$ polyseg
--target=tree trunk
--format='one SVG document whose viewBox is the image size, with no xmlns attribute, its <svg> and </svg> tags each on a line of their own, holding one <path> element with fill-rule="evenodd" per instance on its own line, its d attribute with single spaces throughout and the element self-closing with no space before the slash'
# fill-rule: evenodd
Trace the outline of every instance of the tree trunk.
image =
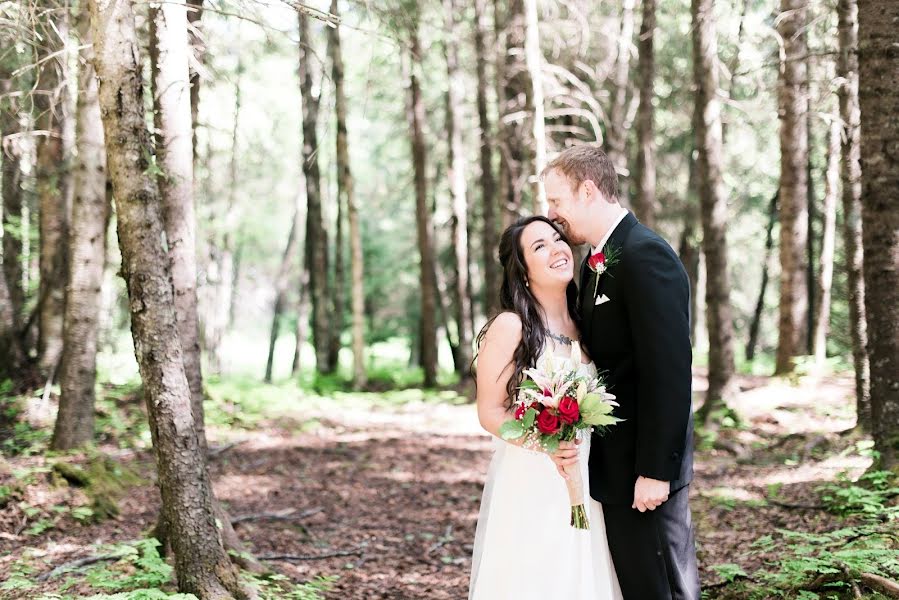
<svg viewBox="0 0 899 600">
<path fill-rule="evenodd" d="M 68 450 L 93 441 L 96 373 L 96 360 L 101 304 L 101 291 L 106 255 L 106 235 L 110 213 L 110 199 L 107 193 L 106 158 L 96 76 L 93 65 L 93 49 L 87 42 L 90 38 L 88 14 L 82 10 L 78 17 L 79 37 L 81 41 L 77 112 L 77 157 L 74 169 L 74 199 L 68 251 L 69 258 L 68 289 L 65 309 L 63 354 L 60 377 L 61 395 L 51 446 L 55 450 Z"/>
<path fill-rule="evenodd" d="M 807 109 L 808 83 L 805 56 L 807 52 L 807 0 L 781 0 L 781 12 L 777 29 L 784 45 L 778 92 L 780 120 L 781 169 L 779 199 L 781 281 L 780 286 L 779 331 L 776 361 L 776 374 L 790 373 L 795 368 L 794 357 L 803 353 L 806 339 L 805 331 L 808 302 L 806 274 L 807 209 L 807 176 L 808 146 L 806 113 Z"/>
<path fill-rule="evenodd" d="M 864 259 L 865 302 L 870 363 L 871 409 L 875 448 L 880 454 L 878 467 L 899 473 L 899 348 L 899 206 L 896 202 L 896 192 L 899 186 L 899 119 L 899 56 L 896 52 L 899 4 L 889 0 L 860 2 L 858 18 L 861 136 L 863 237 Z"/>
<path fill-rule="evenodd" d="M 341 339 L 344 327 L 345 287 L 346 282 L 344 252 L 344 202 L 339 192 L 336 199 L 337 205 L 337 215 L 335 228 L 334 249 L 334 259 L 335 263 L 333 285 L 329 285 L 328 292 L 331 302 L 329 309 L 332 315 L 329 333 L 329 342 L 327 364 L 327 372 L 332 373 L 336 371 L 338 366 L 339 352 L 342 345 Z"/>
<path fill-rule="evenodd" d="M 546 141 L 544 115 L 544 103 L 542 67 L 544 61 L 540 44 L 539 27 L 539 22 L 537 10 L 537 0 L 525 0 L 526 8 L 526 34 L 525 47 L 526 63 L 532 90 L 533 122 L 534 160 L 529 176 L 534 179 L 534 196 L 533 209 L 535 214 L 546 215 L 548 207 L 542 179 L 537 177 L 542 171 L 547 161 L 546 156 Z"/>
<path fill-rule="evenodd" d="M 709 341 L 709 386 L 705 401 L 698 414 L 700 421 L 705 422 L 714 408 L 726 404 L 733 391 L 734 360 L 733 343 L 733 327 L 729 294 L 730 288 L 727 259 L 727 205 L 722 175 L 723 150 L 720 105 L 718 101 L 717 36 L 713 10 L 713 0 L 692 0 L 694 79 L 697 88 L 695 125 L 698 155 L 697 160 L 698 187 L 702 216 L 703 238 L 703 252 L 706 258 L 706 312 Z"/>
<path fill-rule="evenodd" d="M 627 94 L 629 82 L 629 72 L 631 51 L 634 26 L 634 0 L 622 0 L 621 11 L 621 22 L 618 40 L 617 56 L 612 83 L 613 87 L 612 100 L 609 110 L 609 120 L 606 131 L 606 144 L 607 152 L 622 180 L 620 197 L 626 201 L 628 195 L 625 186 L 627 180 L 623 176 L 628 175 L 626 146 L 627 138 Z"/>
<path fill-rule="evenodd" d="M 480 176 L 483 228 L 482 233 L 482 245 L 484 265 L 484 312 L 489 317 L 498 309 L 499 295 L 499 263 L 496 255 L 499 243 L 499 234 L 497 220 L 497 196 L 492 161 L 492 141 L 487 102 L 488 77 L 487 70 L 488 62 L 487 49 L 490 45 L 489 38 L 490 30 L 486 13 L 486 0 L 475 0 L 474 4 L 476 20 L 474 38 L 475 44 L 477 80 L 477 105 L 480 135 Z"/>
<path fill-rule="evenodd" d="M 837 65 L 837 74 L 843 83 L 839 86 L 840 111 L 844 129 L 842 137 L 842 170 L 843 240 L 848 284 L 849 312 L 856 394 L 857 422 L 864 430 L 871 432 L 870 385 L 870 372 L 867 348 L 863 269 L 861 204 L 860 125 L 858 66 L 858 43 L 857 0 L 838 0 L 839 41 L 840 49 Z"/>
<path fill-rule="evenodd" d="M 22 174 L 21 165 L 23 154 L 22 144 L 14 137 L 20 132 L 19 111 L 19 104 L 13 94 L 14 88 L 12 76 L 5 66 L 4 61 L 0 61 L 0 96 L 3 100 L 0 104 L 0 159 L 2 163 L 0 186 L 2 193 L 2 242 L 3 272 L 8 298 L 9 315 L 11 331 L 17 333 L 21 331 L 25 297 L 23 282 L 23 240 L 27 240 L 24 236 L 23 211 Z"/>
<path fill-rule="evenodd" d="M 823 223 L 822 242 L 819 260 L 819 271 L 816 298 L 814 330 L 814 356 L 818 365 L 822 366 L 826 358 L 826 339 L 829 329 L 829 325 L 835 244 L 836 214 L 836 197 L 838 193 L 841 125 L 838 118 L 834 117 L 830 125 L 826 173 L 826 186 L 822 209 L 824 219 Z"/>
<path fill-rule="evenodd" d="M 654 39 L 656 0 L 643 0 L 642 19 L 638 44 L 639 56 L 638 60 L 639 104 L 636 120 L 638 150 L 635 168 L 637 187 L 633 203 L 635 215 L 645 225 L 651 228 L 655 227 L 656 203 L 656 186 L 654 130 L 654 108 L 652 103 L 654 98 Z"/>
<path fill-rule="evenodd" d="M 456 16 L 460 9 L 455 0 L 443 0 L 446 35 L 445 50 L 448 77 L 447 122 L 449 145 L 449 176 L 452 201 L 452 241 L 454 253 L 453 270 L 453 294 L 458 338 L 458 353 L 457 370 L 462 380 L 467 379 L 472 358 L 473 333 L 471 325 L 471 298 L 469 294 L 469 248 L 468 231 L 469 221 L 466 183 L 465 152 L 462 136 L 464 84 L 459 66 L 458 49 L 456 38 L 458 25 Z"/>
<path fill-rule="evenodd" d="M 298 253 L 300 234 L 302 227 L 302 195 L 297 193 L 294 215 L 275 283 L 275 290 L 276 294 L 273 311 L 273 318 L 264 380 L 267 384 L 272 382 L 272 376 L 275 346 L 280 330 L 282 317 L 287 300 L 287 293 L 290 281 L 291 265 L 295 264 L 295 260 Z"/>
<path fill-rule="evenodd" d="M 329 373 L 328 355 L 330 346 L 329 334 L 331 325 L 329 312 L 328 279 L 327 233 L 324 224 L 320 185 L 317 130 L 319 107 L 319 97 L 313 95 L 313 80 L 312 63 L 315 59 L 310 59 L 312 43 L 307 15 L 300 11 L 299 16 L 300 39 L 299 50 L 299 70 L 302 111 L 303 146 L 302 156 L 307 192 L 306 253 L 310 280 L 312 312 L 312 335 L 316 358 L 316 368 L 319 373 Z"/>
<path fill-rule="evenodd" d="M 14 377 L 21 378 L 21 366 L 25 361 L 25 355 L 19 342 L 18 331 L 13 322 L 12 305 L 10 299 L 5 277 L 0 277 L 0 380 Z M 4 419 L 5 415 L 0 417 L 0 423 Z"/>
<path fill-rule="evenodd" d="M 68 36 L 68 5 L 54 1 L 45 6 L 43 42 L 37 49 L 37 58 L 42 62 L 39 68 L 34 104 L 37 111 L 36 128 L 45 133 L 38 137 L 36 173 L 39 213 L 40 251 L 39 258 L 40 280 L 38 329 L 39 333 L 38 350 L 40 368 L 46 373 L 53 372 L 61 356 L 67 266 L 66 254 L 69 208 L 66 204 L 67 189 L 69 179 L 64 131 L 68 117 L 67 66 L 66 54 L 63 50 Z"/>
<path fill-rule="evenodd" d="M 187 10 L 183 0 L 176 0 L 150 7 L 150 49 L 154 96 L 157 156 L 157 161 L 163 173 L 158 179 L 164 217 L 166 243 L 172 280 L 177 324 L 186 374 L 190 388 L 193 414 L 201 449 L 205 455 L 207 447 L 203 411 L 203 390 L 198 326 L 195 218 L 193 192 L 193 174 L 192 125 L 188 61 Z"/>
<path fill-rule="evenodd" d="M 3 243 L 2 252 L 3 271 L 0 275 L 0 381 L 15 376 L 19 377 L 25 361 L 25 352 L 21 343 L 21 313 L 24 300 L 21 263 L 22 245 L 21 228 L 22 210 L 21 173 L 21 147 L 8 137 L 19 131 L 16 103 L 8 94 L 12 89 L 10 74 L 4 70 L 0 75 L 0 94 L 7 98 L 0 106 L 0 138 L 6 143 L 0 144 L 2 165 L 2 221 L 0 225 Z"/>
<path fill-rule="evenodd" d="M 209 241 L 206 274 L 207 285 L 204 294 L 203 344 L 206 354 L 208 367 L 212 373 L 220 374 L 222 370 L 221 355 L 221 345 L 230 321 L 234 297 L 233 290 L 236 278 L 235 241 L 238 227 L 239 213 L 237 202 L 237 189 L 239 174 L 239 131 L 242 103 L 241 83 L 244 66 L 242 57 L 239 53 L 234 84 L 234 111 L 230 149 L 231 153 L 229 164 L 229 184 L 221 226 L 222 232 L 220 237 L 213 233 Z"/>
<path fill-rule="evenodd" d="M 165 519 L 170 529 L 179 591 L 196 594 L 201 600 L 246 597 L 223 547 L 213 513 L 211 488 L 191 408 L 191 394 L 184 368 L 167 257 L 161 242 L 163 234 L 161 199 L 153 176 L 148 171 L 152 147 L 145 121 L 139 51 L 131 3 L 106 0 L 89 1 L 97 72 L 100 80 L 100 100 L 107 150 L 107 161 L 114 191 L 123 276 L 127 285 L 135 352 L 141 375 L 153 439 Z"/>
<path fill-rule="evenodd" d="M 814 355 L 814 325 L 815 321 L 814 310 L 817 305 L 817 287 L 815 281 L 815 242 L 816 198 L 814 186 L 814 169 L 813 154 L 814 146 L 813 125 L 812 94 L 811 84 L 814 80 L 810 58 L 806 58 L 807 72 L 807 78 L 810 82 L 806 112 L 808 145 L 806 174 L 807 188 L 807 207 L 806 268 L 807 307 L 805 329 L 806 337 L 805 352 L 809 355 Z"/>
<path fill-rule="evenodd" d="M 301 268 L 301 273 L 299 289 L 299 298 L 297 308 L 298 313 L 297 316 L 295 336 L 296 341 L 291 370 L 291 376 L 298 376 L 301 368 L 301 355 L 302 347 L 306 340 L 306 333 L 311 311 L 309 304 L 309 275 L 304 253 L 304 257 L 300 260 Z"/>
<path fill-rule="evenodd" d="M 528 165 L 530 161 L 529 130 L 529 119 L 533 111 L 533 86 L 530 80 L 525 58 L 526 30 L 526 17 L 524 0 L 508 0 L 507 9 L 503 23 L 505 38 L 504 53 L 500 61 L 501 65 L 499 69 L 501 91 L 498 95 L 501 133 L 499 138 L 501 189 L 505 220 L 511 222 L 523 214 L 524 192 L 528 177 Z M 497 13 L 501 9 L 497 3 Z"/>
<path fill-rule="evenodd" d="M 192 152 L 194 167 L 196 164 L 198 152 L 197 132 L 199 121 L 199 95 L 201 84 L 201 76 L 199 68 L 205 64 L 206 49 L 202 26 L 203 0 L 187 0 L 187 16 L 190 50 L 194 59 L 190 66 L 190 98 L 192 133 Z"/>
<path fill-rule="evenodd" d="M 337 125 L 336 148 L 336 157 L 338 173 L 338 198 L 343 195 L 346 205 L 350 243 L 351 277 L 352 344 L 353 358 L 353 388 L 358 389 L 364 388 L 367 383 L 367 378 L 364 351 L 365 347 L 364 265 L 364 258 L 360 217 L 355 195 L 355 187 L 350 165 L 347 129 L 347 105 L 344 87 L 344 69 L 339 29 L 335 27 L 329 30 L 332 65 L 332 77 L 335 88 L 335 109 Z M 330 12 L 335 15 L 339 14 L 337 0 L 332 0 Z"/>
<path fill-rule="evenodd" d="M 766 229 L 766 237 L 764 254 L 762 262 L 762 274 L 758 297 L 749 330 L 749 336 L 745 351 L 745 358 L 749 361 L 754 359 L 760 328 L 761 318 L 764 310 L 766 290 L 768 286 L 771 257 L 774 244 L 773 229 L 777 220 L 779 192 L 772 196 L 769 206 L 769 217 Z"/>
<path fill-rule="evenodd" d="M 695 345 L 697 340 L 697 325 L 699 321 L 699 287 L 701 250 L 697 241 L 696 224 L 699 219 L 697 184 L 697 169 L 695 152 L 691 151 L 688 162 L 688 179 L 683 216 L 684 223 L 678 246 L 678 255 L 687 273 L 690 285 L 690 332 L 691 344 Z M 693 120 L 695 124 L 696 115 L 694 110 Z"/>
<path fill-rule="evenodd" d="M 420 271 L 421 285 L 420 292 L 422 363 L 424 371 L 424 387 L 435 387 L 437 380 L 436 278 L 433 266 L 435 259 L 432 238 L 431 212 L 428 206 L 427 183 L 427 151 L 423 130 L 425 119 L 424 106 L 419 85 L 419 75 L 422 58 L 417 21 L 410 32 L 410 55 L 404 65 L 408 70 L 407 116 L 410 129 L 411 150 L 414 172 L 414 181 L 416 197 L 416 214 L 417 238 L 420 256 Z"/>
</svg>

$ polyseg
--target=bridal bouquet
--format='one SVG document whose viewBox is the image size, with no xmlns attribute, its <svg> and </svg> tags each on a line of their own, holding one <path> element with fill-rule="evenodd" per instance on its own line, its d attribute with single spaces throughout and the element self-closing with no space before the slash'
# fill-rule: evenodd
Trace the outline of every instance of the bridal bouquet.
<svg viewBox="0 0 899 600">
<path fill-rule="evenodd" d="M 515 418 L 504 423 L 500 429 L 500 435 L 507 440 L 526 439 L 522 447 L 533 448 L 540 447 L 549 454 L 558 450 L 560 441 L 573 441 L 581 431 L 589 432 L 593 427 L 601 431 L 622 420 L 610 414 L 618 404 L 613 401 L 615 396 L 606 392 L 606 387 L 601 377 L 588 375 L 579 368 L 581 357 L 580 348 L 575 344 L 570 358 L 563 361 L 548 353 L 544 362 L 539 367 L 523 371 L 527 377 L 519 387 L 519 393 L 513 405 Z M 576 467 L 567 473 L 570 478 L 566 480 L 571 506 L 571 526 L 580 529 L 589 529 L 584 502 L 583 483 L 580 469 Z"/>
</svg>

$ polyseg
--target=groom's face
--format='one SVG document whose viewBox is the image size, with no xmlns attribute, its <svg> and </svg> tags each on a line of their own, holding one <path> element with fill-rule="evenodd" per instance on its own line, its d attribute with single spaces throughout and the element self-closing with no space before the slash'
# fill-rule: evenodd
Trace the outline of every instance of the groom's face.
<svg viewBox="0 0 899 600">
<path fill-rule="evenodd" d="M 580 245 L 586 243 L 584 235 L 579 229 L 577 223 L 583 223 L 585 202 L 581 195 L 581 186 L 573 186 L 571 180 L 558 170 L 554 169 L 545 174 L 544 183 L 548 205 L 548 218 L 556 223 L 562 228 L 572 245 Z"/>
</svg>

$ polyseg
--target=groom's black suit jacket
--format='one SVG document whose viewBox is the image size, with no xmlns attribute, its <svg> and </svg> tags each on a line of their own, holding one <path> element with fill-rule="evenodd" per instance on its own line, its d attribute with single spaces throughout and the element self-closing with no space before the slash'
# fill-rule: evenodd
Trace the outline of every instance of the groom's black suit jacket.
<svg viewBox="0 0 899 600">
<path fill-rule="evenodd" d="M 604 248 L 606 255 L 617 249 L 618 259 L 601 277 L 594 297 L 594 273 L 583 262 L 580 273 L 580 307 L 584 340 L 590 355 L 620 405 L 613 414 L 625 420 L 609 428 L 603 436 L 593 435 L 589 462 L 590 494 L 599 502 L 630 505 L 633 501 L 634 484 L 638 476 L 671 482 L 671 494 L 691 482 L 693 473 L 691 389 L 691 352 L 689 318 L 689 280 L 677 255 L 661 237 L 638 222 L 630 212 L 614 230 Z M 609 297 L 607 302 L 595 306 L 595 297 Z"/>
</svg>

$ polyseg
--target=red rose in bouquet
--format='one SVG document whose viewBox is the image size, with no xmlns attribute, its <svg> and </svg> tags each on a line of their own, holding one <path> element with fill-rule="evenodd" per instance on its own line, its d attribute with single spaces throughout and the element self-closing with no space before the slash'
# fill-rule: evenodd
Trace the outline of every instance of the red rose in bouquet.
<svg viewBox="0 0 899 600">
<path fill-rule="evenodd" d="M 518 405 L 515 411 L 514 416 L 515 420 L 521 420 L 521 419 L 527 411 L 528 409 L 533 408 L 539 412 L 544 408 L 540 403 L 536 402 L 532 402 L 529 406 L 522 405 Z"/>
<path fill-rule="evenodd" d="M 544 434 L 551 435 L 556 433 L 560 427 L 560 421 L 559 417 L 549 410 L 544 410 L 536 417 L 536 424 L 539 431 Z"/>
<path fill-rule="evenodd" d="M 578 403 L 576 399 L 570 396 L 565 396 L 559 401 L 558 410 L 560 419 L 565 423 L 570 425 L 576 422 L 580 415 L 580 411 Z"/>
</svg>

